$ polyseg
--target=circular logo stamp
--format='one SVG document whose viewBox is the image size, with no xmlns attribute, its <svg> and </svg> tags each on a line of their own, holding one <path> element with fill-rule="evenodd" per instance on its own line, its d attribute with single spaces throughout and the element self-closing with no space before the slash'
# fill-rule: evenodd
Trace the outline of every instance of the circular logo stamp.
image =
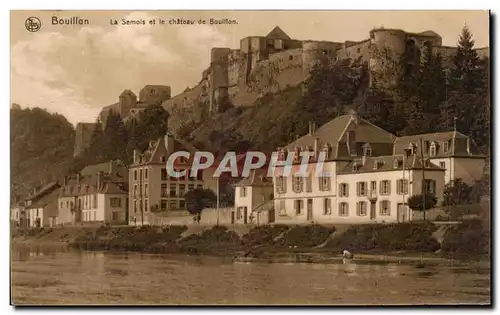
<svg viewBox="0 0 500 315">
<path fill-rule="evenodd" d="M 36 32 L 41 29 L 42 24 L 39 18 L 35 17 L 30 17 L 26 19 L 25 24 L 26 29 L 30 32 Z"/>
</svg>

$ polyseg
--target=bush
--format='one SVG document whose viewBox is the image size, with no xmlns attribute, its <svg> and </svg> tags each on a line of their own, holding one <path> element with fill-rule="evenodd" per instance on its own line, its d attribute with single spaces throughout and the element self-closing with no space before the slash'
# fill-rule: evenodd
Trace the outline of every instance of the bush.
<svg viewBox="0 0 500 315">
<path fill-rule="evenodd" d="M 451 227 L 445 233 L 442 245 L 442 251 L 450 253 L 458 253 L 480 255 L 489 253 L 490 237 L 489 228 L 483 225 L 483 223 L 479 220 L 467 220 L 456 226 Z"/>
<path fill-rule="evenodd" d="M 274 239 L 284 232 L 288 230 L 288 227 L 283 225 L 276 225 L 272 226 L 266 225 L 264 226 L 260 226 L 256 227 L 251 230 L 246 234 L 242 236 L 242 243 L 247 246 L 258 246 L 267 244 L 270 245 L 274 243 Z"/>
<path fill-rule="evenodd" d="M 332 227 L 330 228 L 318 225 L 312 225 L 308 226 L 296 226 L 287 231 L 276 243 L 277 245 L 290 247 L 288 246 L 303 248 L 308 248 L 317 246 L 323 244 L 328 238 L 336 229 Z"/>
<path fill-rule="evenodd" d="M 430 223 L 420 224 L 404 223 L 406 224 L 382 225 L 369 225 L 355 226 L 348 229 L 344 234 L 337 236 L 327 243 L 327 247 L 338 249 L 338 250 L 347 249 L 351 251 L 369 251 L 373 250 L 394 251 L 404 250 L 408 251 L 429 252 L 433 252 L 439 249 L 440 245 L 431 235 L 437 229 L 435 225 Z"/>
</svg>

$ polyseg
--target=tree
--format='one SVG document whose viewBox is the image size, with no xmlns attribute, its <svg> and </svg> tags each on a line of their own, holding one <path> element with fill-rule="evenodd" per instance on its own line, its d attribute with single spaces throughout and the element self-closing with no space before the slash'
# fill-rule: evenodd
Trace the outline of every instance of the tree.
<svg viewBox="0 0 500 315">
<path fill-rule="evenodd" d="M 196 188 L 198 189 L 191 190 L 184 195 L 186 202 L 186 207 L 189 213 L 200 216 L 201 212 L 204 208 L 211 207 L 215 205 L 217 197 L 212 190 L 208 189 Z"/>
<path fill-rule="evenodd" d="M 467 26 L 464 26 L 458 40 L 457 49 L 457 53 L 455 56 L 453 61 L 454 65 L 454 69 L 452 72 L 452 83 L 456 89 L 461 89 L 469 93 L 474 91 L 480 83 L 480 72 L 478 71 L 479 59 L 477 53 L 474 48 L 475 41 L 472 39 L 472 35 Z"/>
<path fill-rule="evenodd" d="M 472 187 L 468 186 L 461 178 L 457 178 L 446 185 L 444 189 L 444 197 L 443 206 L 450 206 L 462 204 L 471 204 L 471 197 Z"/>
<path fill-rule="evenodd" d="M 410 208 L 411 209 L 415 211 L 423 211 L 424 217 L 424 221 L 426 217 L 426 211 L 427 211 L 432 208 L 437 204 L 437 199 L 435 195 L 433 194 L 427 193 L 425 194 L 419 194 L 411 196 L 408 200 L 408 204 Z"/>
</svg>

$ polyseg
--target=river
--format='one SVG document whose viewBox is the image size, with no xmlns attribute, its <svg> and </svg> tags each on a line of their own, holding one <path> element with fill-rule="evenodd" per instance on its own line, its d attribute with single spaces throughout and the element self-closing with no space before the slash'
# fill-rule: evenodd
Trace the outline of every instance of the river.
<svg viewBox="0 0 500 315">
<path fill-rule="evenodd" d="M 282 263 L 233 263 L 231 259 L 202 256 L 177 256 L 130 253 L 87 252 L 59 248 L 45 249 L 26 247 L 13 247 L 11 251 L 11 300 L 14 305 L 80 305 L 85 304 L 108 305 L 141 305 L 258 304 L 319 304 L 323 305 L 390 304 L 490 304 L 490 268 L 474 266 L 454 266 L 446 265 L 418 268 L 413 265 L 396 264 L 382 265 Z"/>
</svg>

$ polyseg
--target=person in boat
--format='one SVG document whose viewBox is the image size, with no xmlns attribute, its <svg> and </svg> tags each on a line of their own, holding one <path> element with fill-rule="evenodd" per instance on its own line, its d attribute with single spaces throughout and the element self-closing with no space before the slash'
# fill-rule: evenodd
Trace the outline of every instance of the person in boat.
<svg viewBox="0 0 500 315">
<path fill-rule="evenodd" d="M 352 253 L 349 251 L 345 249 L 343 251 L 342 257 L 343 255 L 343 258 L 348 259 L 353 259 L 353 253 Z"/>
</svg>

